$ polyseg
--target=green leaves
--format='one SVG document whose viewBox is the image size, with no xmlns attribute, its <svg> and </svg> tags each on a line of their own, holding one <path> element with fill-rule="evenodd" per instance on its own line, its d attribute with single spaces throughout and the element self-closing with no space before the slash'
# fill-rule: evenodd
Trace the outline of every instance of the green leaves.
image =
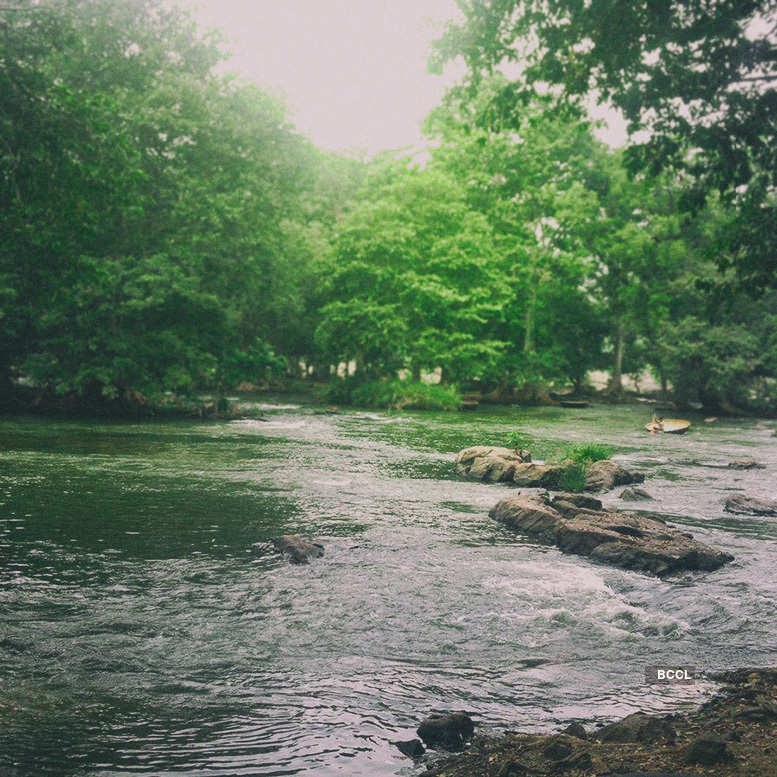
<svg viewBox="0 0 777 777">
<path fill-rule="evenodd" d="M 654 0 L 569 2 L 565 0 L 502 0 L 490 3 L 461 0 L 464 22 L 450 26 L 435 46 L 435 66 L 462 54 L 474 85 L 506 59 L 521 61 L 521 73 L 512 85 L 492 98 L 492 110 L 504 116 L 521 109 L 527 93 L 537 90 L 559 97 L 562 104 L 582 94 L 609 101 L 623 111 L 630 123 L 630 131 L 647 130 L 647 138 L 631 148 L 631 161 L 654 173 L 671 168 L 693 182 L 695 195 L 685 203 L 697 209 L 715 191 L 736 210 L 739 228 L 732 234 L 728 252 L 720 257 L 721 267 L 733 265 L 743 286 L 755 294 L 771 284 L 777 265 L 777 239 L 773 230 L 754 240 L 756 230 L 747 226 L 765 217 L 773 222 L 777 205 L 772 194 L 777 182 L 774 154 L 777 119 L 777 61 L 774 37 L 776 16 L 773 2 L 726 0 L 667 2 Z"/>
<path fill-rule="evenodd" d="M 330 290 L 331 301 L 321 309 L 322 320 L 315 337 L 323 355 L 332 365 L 354 359 L 361 368 L 377 374 L 406 365 L 415 373 L 442 367 L 445 377 L 454 381 L 488 371 L 501 344 L 489 341 L 488 335 L 507 290 L 494 260 L 494 248 L 487 219 L 466 205 L 464 190 L 453 178 L 434 168 L 410 169 L 405 161 L 380 162 L 365 183 L 360 199 L 337 225 Z"/>
<path fill-rule="evenodd" d="M 6 352 L 0 362 L 0 382 L 23 375 L 45 390 L 91 398 L 119 398 L 133 392 L 184 391 L 260 378 L 279 365 L 268 344 L 296 303 L 289 278 L 309 256 L 306 244 L 282 225 L 302 216 L 301 194 L 312 178 L 313 150 L 291 129 L 282 106 L 254 87 L 239 85 L 210 71 L 221 56 L 209 36 L 198 34 L 188 17 L 156 0 L 64 0 L 12 14 L 0 27 L 0 202 L 8 235 L 0 244 L 0 275 L 15 303 L 0 320 Z M 285 249 L 298 260 L 285 264 Z"/>
</svg>

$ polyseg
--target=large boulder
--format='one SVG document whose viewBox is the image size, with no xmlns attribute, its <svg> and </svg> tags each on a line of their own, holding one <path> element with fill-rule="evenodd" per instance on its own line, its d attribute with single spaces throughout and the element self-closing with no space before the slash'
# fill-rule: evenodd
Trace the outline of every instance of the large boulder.
<svg viewBox="0 0 777 777">
<path fill-rule="evenodd" d="M 460 475 L 487 482 L 511 482 L 517 466 L 523 464 L 525 460 L 516 449 L 491 446 L 473 446 L 459 452 L 456 459 L 456 472 Z"/>
<path fill-rule="evenodd" d="M 685 752 L 685 759 L 688 764 L 698 764 L 710 766 L 731 760 L 732 756 L 725 741 L 720 737 L 712 732 L 705 732 L 689 744 Z"/>
<path fill-rule="evenodd" d="M 741 514 L 773 516 L 777 516 L 777 501 L 748 497 L 743 494 L 735 494 L 728 497 L 725 502 L 725 510 L 732 513 Z"/>
<path fill-rule="evenodd" d="M 557 546 L 564 552 L 587 556 L 613 566 L 663 576 L 686 570 L 714 570 L 734 559 L 731 555 L 714 549 L 693 539 L 691 535 L 671 528 L 658 516 L 636 515 L 603 508 L 600 501 L 592 497 L 579 494 L 559 494 L 552 498 L 546 493 L 522 493 L 501 500 L 489 513 L 492 517 L 520 532 Z"/>
</svg>

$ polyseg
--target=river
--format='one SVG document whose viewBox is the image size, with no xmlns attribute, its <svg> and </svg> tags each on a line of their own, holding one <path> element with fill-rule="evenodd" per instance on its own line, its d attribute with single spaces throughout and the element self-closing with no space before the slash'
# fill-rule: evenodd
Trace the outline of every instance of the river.
<svg viewBox="0 0 777 777">
<path fill-rule="evenodd" d="M 0 429 L 0 774 L 16 777 L 127 775 L 221 777 L 228 775 L 415 775 L 420 771 L 390 741 L 412 738 L 419 721 L 432 710 L 467 709 L 483 730 L 550 730 L 573 720 L 606 721 L 639 709 L 663 711 L 695 705 L 714 689 L 708 680 L 684 687 L 646 686 L 643 667 L 661 663 L 707 670 L 777 663 L 777 519 L 735 516 L 723 512 L 723 499 L 732 488 L 761 498 L 776 498 L 777 443 L 769 424 L 753 420 L 692 418 L 693 426 L 686 436 L 650 436 L 642 429 L 651 412 L 639 406 L 596 406 L 581 410 L 505 407 L 467 413 L 351 412 L 322 416 L 304 405 L 264 400 L 265 420 L 131 423 L 2 418 Z M 736 561 L 716 572 L 687 574 L 663 580 L 611 568 L 518 537 L 488 517 L 488 511 L 509 488 L 457 480 L 452 467 L 455 451 L 472 444 L 503 444 L 511 430 L 533 437 L 536 457 L 553 457 L 568 443 L 596 441 L 615 445 L 617 459 L 645 472 L 653 508 L 703 541 L 734 554 Z M 308 566 L 292 566 L 273 552 L 268 540 L 281 533 L 302 533 L 325 544 L 325 555 Z M 744 456 L 767 468 L 733 472 L 726 463 Z M 622 507 L 617 488 L 604 502 Z"/>
</svg>

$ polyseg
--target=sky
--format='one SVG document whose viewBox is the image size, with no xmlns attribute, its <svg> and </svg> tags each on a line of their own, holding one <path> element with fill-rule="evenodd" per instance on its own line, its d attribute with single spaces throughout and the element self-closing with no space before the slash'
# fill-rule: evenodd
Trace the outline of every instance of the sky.
<svg viewBox="0 0 777 777">
<path fill-rule="evenodd" d="M 200 26 L 220 29 L 233 56 L 224 69 L 238 73 L 284 99 L 298 129 L 321 148 L 333 150 L 364 150 L 370 155 L 382 150 L 423 146 L 420 123 L 441 98 L 445 90 L 464 74 L 463 63 L 451 63 L 442 76 L 427 73 L 427 60 L 431 41 L 441 34 L 446 20 L 455 18 L 458 12 L 453 0 L 253 0 L 175 0 L 192 11 Z"/>
</svg>

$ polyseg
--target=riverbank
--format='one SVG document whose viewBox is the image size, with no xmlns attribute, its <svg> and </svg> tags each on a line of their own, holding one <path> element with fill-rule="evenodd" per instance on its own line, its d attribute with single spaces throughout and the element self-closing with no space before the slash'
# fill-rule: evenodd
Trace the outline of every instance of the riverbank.
<svg viewBox="0 0 777 777">
<path fill-rule="evenodd" d="M 363 381 L 353 377 L 326 381 L 298 378 L 285 378 L 262 384 L 242 383 L 230 390 L 184 394 L 169 392 L 147 395 L 132 389 L 112 398 L 97 395 L 89 397 L 72 394 L 60 395 L 27 385 L 15 384 L 0 392 L 0 415 L 30 414 L 45 417 L 140 419 L 208 418 L 229 420 L 256 417 L 249 408 L 251 403 L 282 397 L 303 405 L 335 406 L 372 410 L 472 410 L 482 406 L 561 407 L 580 410 L 591 405 L 643 405 L 647 411 L 711 412 L 730 417 L 756 417 L 752 411 L 733 407 L 704 409 L 700 406 L 681 406 L 657 392 L 638 392 L 627 388 L 617 394 L 590 386 L 586 390 L 573 395 L 565 391 L 555 392 L 550 385 L 530 385 L 523 390 L 463 391 L 454 386 L 399 379 Z"/>
<path fill-rule="evenodd" d="M 702 775 L 706 777 L 768 777 L 777 775 L 777 669 L 740 669 L 711 676 L 724 685 L 716 696 L 690 713 L 652 716 L 635 713 L 617 722 L 593 731 L 575 723 L 563 732 L 541 735 L 510 733 L 500 737 L 476 736 L 464 752 L 439 761 L 423 772 L 423 777 L 517 777 L 565 774 L 569 777 L 687 777 Z"/>
</svg>

